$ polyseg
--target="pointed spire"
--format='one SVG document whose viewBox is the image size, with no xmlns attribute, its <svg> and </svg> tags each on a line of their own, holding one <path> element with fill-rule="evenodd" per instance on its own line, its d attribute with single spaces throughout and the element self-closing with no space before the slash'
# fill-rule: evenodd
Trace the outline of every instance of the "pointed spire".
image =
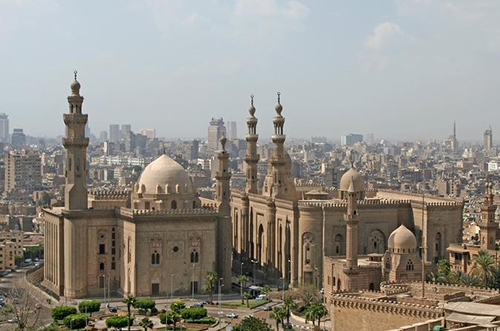
<svg viewBox="0 0 500 331">
<path fill-rule="evenodd" d="M 277 113 L 278 116 L 281 116 L 281 113 L 283 109 L 283 107 L 280 102 L 280 100 L 281 92 L 277 92 L 278 103 L 277 104 L 275 107 L 275 109 Z"/>
<path fill-rule="evenodd" d="M 225 136 L 222 136 L 220 140 L 221 146 L 221 150 L 224 151 L 226 150 L 225 147 L 227 140 Z"/>
<path fill-rule="evenodd" d="M 254 106 L 254 95 L 252 95 L 254 94 L 250 95 L 251 101 L 251 105 L 249 109 L 250 116 L 253 117 L 254 117 L 254 116 L 256 109 Z"/>
<path fill-rule="evenodd" d="M 70 87 L 72 91 L 72 96 L 80 96 L 79 92 L 81 87 L 81 86 L 77 79 L 77 73 L 78 73 L 75 69 L 74 74 L 74 80 L 71 84 Z"/>
</svg>

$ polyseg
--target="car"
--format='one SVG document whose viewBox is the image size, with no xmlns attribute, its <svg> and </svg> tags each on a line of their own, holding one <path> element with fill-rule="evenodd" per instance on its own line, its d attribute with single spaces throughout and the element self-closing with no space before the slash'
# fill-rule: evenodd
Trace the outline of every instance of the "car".
<svg viewBox="0 0 500 331">
<path fill-rule="evenodd" d="M 238 317 L 238 315 L 234 313 L 230 313 L 226 314 L 226 317 L 229 318 L 233 319 Z"/>
<path fill-rule="evenodd" d="M 190 308 L 203 308 L 204 306 L 204 305 L 201 301 L 200 303 L 196 303 L 190 306 Z"/>
<path fill-rule="evenodd" d="M 255 300 L 258 301 L 266 300 L 267 298 L 267 296 L 263 294 L 262 294 L 258 296 L 257 297 Z"/>
<path fill-rule="evenodd" d="M 272 307 L 268 305 L 266 305 L 263 310 L 266 311 L 272 311 Z"/>
<path fill-rule="evenodd" d="M 10 323 L 18 323 L 18 318 L 16 317 L 13 318 L 8 320 L 7 322 Z"/>
<path fill-rule="evenodd" d="M 116 313 L 118 311 L 117 307 L 108 307 L 108 310 L 113 313 Z"/>
</svg>

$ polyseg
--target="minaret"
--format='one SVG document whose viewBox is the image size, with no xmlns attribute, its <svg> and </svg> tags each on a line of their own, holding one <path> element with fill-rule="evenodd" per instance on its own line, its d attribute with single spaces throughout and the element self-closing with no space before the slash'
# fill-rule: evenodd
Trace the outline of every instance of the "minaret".
<svg viewBox="0 0 500 331">
<path fill-rule="evenodd" d="M 218 227 L 217 246 L 217 272 L 219 277 L 223 278 L 224 292 L 227 292 L 231 290 L 231 252 L 232 254 L 231 235 L 232 232 L 230 214 L 230 182 L 231 174 L 228 167 L 229 156 L 225 148 L 226 142 L 226 138 L 223 136 L 220 140 L 221 149 L 217 152 L 218 166 L 215 177 L 216 181 L 216 197 L 219 213 Z"/>
<path fill-rule="evenodd" d="M 85 128 L 88 118 L 88 114 L 82 114 L 82 104 L 84 99 L 79 93 L 81 85 L 77 80 L 77 71 L 75 71 L 74 81 L 71 84 L 71 95 L 67 97 L 69 105 L 69 113 L 63 114 L 64 122 L 66 126 L 66 136 L 63 140 L 63 145 L 66 150 L 65 177 L 66 177 L 65 194 L 65 210 L 82 210 L 87 209 L 87 186 L 86 182 L 87 176 L 87 170 L 86 151 L 89 143 L 89 139 L 85 137 Z"/>
<path fill-rule="evenodd" d="M 451 148 L 454 152 L 455 151 L 458 149 L 458 143 L 456 133 L 456 121 L 454 121 L 453 130 L 453 134 L 451 138 Z"/>
<path fill-rule="evenodd" d="M 247 178 L 246 179 L 246 187 L 245 191 L 248 193 L 258 193 L 257 182 L 258 182 L 257 169 L 257 165 L 260 157 L 257 153 L 257 145 L 258 135 L 256 132 L 256 130 L 258 119 L 254 116 L 256 109 L 254 106 L 253 100 L 254 96 L 251 94 L 251 105 L 249 109 L 250 117 L 247 119 L 248 133 L 246 136 L 247 146 L 247 152 L 245 157 Z"/>
<path fill-rule="evenodd" d="M 273 120 L 274 128 L 274 133 L 272 136 L 273 148 L 272 155 L 270 159 L 270 166 L 268 169 L 264 186 L 264 195 L 266 195 L 275 198 L 283 198 L 286 192 L 285 171 L 286 160 L 285 155 L 284 144 L 286 136 L 284 134 L 284 128 L 285 118 L 281 115 L 283 108 L 280 102 L 280 92 L 278 92 L 278 102 L 275 107 L 276 115 Z"/>
<path fill-rule="evenodd" d="M 355 188 L 353 180 L 351 176 L 351 182 L 349 188 L 347 192 L 347 212 L 344 216 L 346 223 L 346 237 L 346 256 L 347 266 L 349 269 L 353 269 L 357 268 L 358 264 L 358 222 L 359 222 L 357 210 L 357 201 Z"/>
<path fill-rule="evenodd" d="M 483 204 L 481 207 L 481 221 L 479 222 L 480 232 L 480 245 L 482 249 L 494 250 L 496 247 L 496 232 L 498 228 L 498 225 L 495 221 L 495 215 L 496 207 L 493 202 L 494 198 L 493 189 L 493 185 L 489 180 L 486 184 L 486 190 L 483 199 Z"/>
<path fill-rule="evenodd" d="M 492 137 L 492 130 L 490 125 L 489 129 L 486 130 L 484 134 L 484 150 L 487 151 L 491 150 L 493 148 Z"/>
</svg>

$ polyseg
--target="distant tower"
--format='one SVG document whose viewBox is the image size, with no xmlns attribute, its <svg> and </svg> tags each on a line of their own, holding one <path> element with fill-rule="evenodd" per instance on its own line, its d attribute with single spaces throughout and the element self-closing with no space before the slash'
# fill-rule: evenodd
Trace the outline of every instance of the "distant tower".
<svg viewBox="0 0 500 331">
<path fill-rule="evenodd" d="M 357 208 L 357 194 L 353 177 L 351 177 L 351 182 L 348 189 L 347 194 L 347 212 L 344 216 L 346 223 L 346 264 L 349 269 L 356 269 L 358 265 L 358 221 L 359 223 Z"/>
<path fill-rule="evenodd" d="M 258 182 L 257 167 L 258 162 L 260 157 L 257 153 L 257 145 L 258 135 L 256 132 L 256 130 L 258 119 L 254 116 L 256 109 L 254 106 L 253 101 L 254 96 L 252 94 L 251 99 L 251 105 L 249 109 L 250 117 L 247 119 L 248 133 L 246 136 L 247 146 L 247 150 L 245 158 L 246 166 L 246 172 L 247 176 L 246 181 L 246 187 L 245 191 L 248 193 L 258 193 L 257 182 Z"/>
<path fill-rule="evenodd" d="M 492 134 L 492 130 L 490 125 L 489 129 L 485 130 L 484 137 L 484 150 L 487 151 L 491 150 L 493 147 Z"/>
<path fill-rule="evenodd" d="M 454 120 L 453 131 L 453 135 L 451 137 L 450 142 L 450 146 L 452 150 L 453 151 L 457 151 L 458 147 L 458 143 L 456 133 L 456 123 Z"/>
<path fill-rule="evenodd" d="M 67 97 L 69 105 L 69 112 L 63 116 L 66 127 L 66 136 L 63 140 L 63 145 L 66 150 L 66 162 L 65 175 L 66 179 L 65 192 L 65 210 L 82 210 L 87 209 L 87 186 L 86 182 L 87 176 L 86 151 L 89 143 L 89 139 L 85 137 L 85 127 L 88 119 L 88 115 L 82 113 L 82 104 L 84 99 L 79 93 L 81 85 L 77 80 L 77 73 L 75 70 L 75 78 L 71 85 L 72 94 Z"/>
<path fill-rule="evenodd" d="M 480 245 L 482 249 L 494 250 L 496 247 L 496 232 L 498 228 L 498 225 L 495 221 L 495 216 L 496 206 L 493 201 L 494 199 L 493 189 L 493 185 L 489 180 L 486 184 L 486 190 L 483 199 L 483 204 L 481 207 L 481 221 L 479 222 L 480 232 Z"/>
<path fill-rule="evenodd" d="M 284 134 L 284 128 L 285 118 L 281 115 L 283 108 L 280 102 L 280 94 L 278 91 L 278 102 L 275 107 L 276 115 L 273 120 L 274 128 L 274 133 L 272 136 L 273 148 L 272 155 L 270 158 L 270 164 L 268 167 L 268 172 L 265 180 L 263 194 L 270 197 L 277 198 L 283 198 L 287 192 L 285 171 L 286 161 L 284 146 L 286 136 Z"/>
<path fill-rule="evenodd" d="M 220 216 L 218 225 L 217 252 L 217 272 L 219 277 L 223 278 L 224 291 L 228 293 L 231 289 L 231 257 L 232 251 L 231 234 L 232 232 L 230 214 L 230 182 L 231 174 L 228 167 L 229 156 L 225 148 L 226 142 L 226 138 L 223 136 L 220 140 L 221 149 L 217 153 L 218 163 L 218 167 L 215 178 L 216 180 L 216 199 Z"/>
</svg>

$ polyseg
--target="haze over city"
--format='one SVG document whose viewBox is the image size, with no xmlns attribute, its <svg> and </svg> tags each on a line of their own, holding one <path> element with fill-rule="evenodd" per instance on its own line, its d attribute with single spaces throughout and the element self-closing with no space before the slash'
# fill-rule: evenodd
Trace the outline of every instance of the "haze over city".
<svg viewBox="0 0 500 331">
<path fill-rule="evenodd" d="M 335 139 L 348 132 L 375 133 L 375 137 L 401 140 L 422 139 L 444 139 L 451 134 L 453 120 L 457 120 L 457 134 L 460 139 L 481 141 L 483 131 L 491 124 L 494 131 L 500 121 L 498 86 L 500 82 L 500 2 L 494 0 L 464 1 L 402 0 L 391 1 L 219 0 L 200 1 L 160 0 L 108 1 L 0 0 L 0 92 L 0 112 L 9 113 L 12 127 L 23 127 L 28 135 L 54 137 L 63 133 L 59 114 L 67 108 L 65 97 L 73 71 L 78 69 L 91 129 L 96 134 L 112 123 L 131 123 L 134 130 L 155 127 L 158 136 L 186 138 L 204 136 L 211 116 L 237 121 L 239 127 L 243 128 L 251 93 L 255 95 L 256 115 L 263 124 L 260 128 L 261 137 L 269 137 L 277 91 L 281 91 L 288 137 L 324 136 Z"/>
</svg>

